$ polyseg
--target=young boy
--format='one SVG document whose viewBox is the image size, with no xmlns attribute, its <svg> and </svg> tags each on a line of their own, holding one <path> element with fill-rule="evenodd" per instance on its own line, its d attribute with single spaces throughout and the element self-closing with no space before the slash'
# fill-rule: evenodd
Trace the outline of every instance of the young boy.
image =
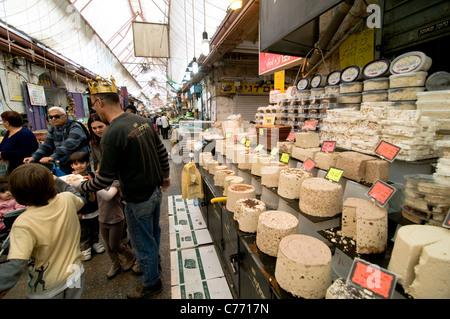
<svg viewBox="0 0 450 319">
<path fill-rule="evenodd" d="M 79 246 L 80 228 L 76 213 L 83 207 L 85 200 L 70 186 L 59 179 L 55 180 L 49 169 L 40 164 L 29 164 L 19 166 L 10 175 L 9 187 L 12 194 L 18 203 L 29 207 L 15 220 L 10 233 L 10 243 L 8 261 L 0 266 L 0 298 L 15 285 L 24 271 L 28 269 L 30 280 L 29 284 L 30 290 L 27 298 L 81 298 L 84 284 L 84 271 L 81 261 L 81 254 Z"/>
<path fill-rule="evenodd" d="M 87 200 L 87 204 L 77 213 L 80 220 L 81 230 L 80 247 L 84 257 L 84 261 L 89 261 L 92 257 L 92 248 L 97 253 L 103 253 L 105 250 L 104 246 L 99 242 L 99 222 L 98 217 L 99 215 L 97 198 L 95 192 L 89 192 L 82 195 Z M 69 162 L 74 174 L 93 177 L 95 176 L 92 172 L 88 172 L 89 164 L 89 155 L 84 152 L 75 152 L 70 157 Z"/>
</svg>

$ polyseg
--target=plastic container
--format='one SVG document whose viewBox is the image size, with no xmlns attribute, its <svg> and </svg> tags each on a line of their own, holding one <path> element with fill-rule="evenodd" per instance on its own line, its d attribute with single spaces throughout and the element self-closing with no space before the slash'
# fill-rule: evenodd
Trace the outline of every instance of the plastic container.
<svg viewBox="0 0 450 319">
<path fill-rule="evenodd" d="M 296 97 L 299 98 L 309 98 L 310 96 L 310 90 L 297 90 Z"/>
<path fill-rule="evenodd" d="M 337 71 L 333 71 L 328 75 L 327 80 L 328 87 L 329 86 L 334 86 L 339 85 L 341 78 L 340 80 L 341 75 L 341 71 L 339 70 L 335 70 Z"/>
<path fill-rule="evenodd" d="M 399 88 L 389 89 L 388 92 L 388 100 L 391 101 L 406 101 L 417 100 L 417 93 L 425 91 L 425 87 L 406 87 L 404 88 Z"/>
<path fill-rule="evenodd" d="M 363 83 L 361 82 L 351 82 L 349 83 L 341 83 L 340 86 L 340 92 L 341 94 L 352 93 L 358 93 L 362 92 L 363 87 Z"/>
<path fill-rule="evenodd" d="M 417 97 L 418 101 L 426 101 L 445 100 L 450 100 L 450 90 L 441 90 L 437 91 L 433 91 L 421 92 L 417 94 Z"/>
<path fill-rule="evenodd" d="M 338 102 L 341 103 L 347 104 L 348 103 L 361 103 L 362 101 L 362 94 L 360 93 L 347 93 L 345 94 L 340 94 L 339 97 Z"/>
<path fill-rule="evenodd" d="M 409 175 L 404 176 L 406 181 L 405 186 L 407 188 L 409 188 L 425 194 L 437 195 L 450 196 L 450 185 L 441 184 L 437 182 L 433 175 L 417 174 Z"/>
<path fill-rule="evenodd" d="M 269 96 L 269 102 L 270 104 L 274 104 L 277 103 L 277 99 L 278 95 L 281 91 L 278 89 L 274 90 L 271 90 Z"/>
<path fill-rule="evenodd" d="M 415 100 L 411 100 L 413 101 L 398 101 L 390 102 L 392 107 L 399 110 L 415 110 L 417 109 Z"/>
<path fill-rule="evenodd" d="M 426 72 L 411 72 L 409 73 L 403 74 L 399 74 L 391 75 L 389 78 L 390 84 L 390 88 L 397 88 L 412 87 L 425 86 L 426 80 L 428 73 Z"/>
<path fill-rule="evenodd" d="M 325 94 L 339 94 L 340 92 L 340 87 L 339 85 L 336 85 L 332 86 L 326 86 L 325 89 Z"/>
<path fill-rule="evenodd" d="M 450 100 L 433 100 L 431 101 L 417 101 L 416 103 L 417 109 L 426 110 L 431 110 L 442 111 L 447 110 L 445 111 L 450 111 Z"/>
<path fill-rule="evenodd" d="M 310 79 L 306 78 L 303 78 L 298 81 L 296 86 L 298 90 L 297 93 L 299 93 L 298 91 L 308 90 L 309 90 L 311 86 L 310 83 L 311 82 Z"/>
<path fill-rule="evenodd" d="M 316 88 L 323 87 L 326 85 L 327 81 L 327 77 L 319 74 L 313 77 L 311 81 L 311 88 Z"/>
<path fill-rule="evenodd" d="M 436 72 L 429 76 L 427 80 L 425 85 L 428 91 L 445 90 L 450 90 L 450 72 L 440 71 Z"/>
<path fill-rule="evenodd" d="M 424 71 L 428 71 L 432 64 L 432 59 L 422 52 L 418 51 L 413 51 L 401 55 L 392 61 L 390 68 L 391 74 L 400 74 L 412 72 Z"/>
<path fill-rule="evenodd" d="M 368 91 L 362 92 L 362 102 L 376 102 L 387 101 L 388 99 L 388 94 L 387 90 L 374 90 L 372 91 Z"/>
<path fill-rule="evenodd" d="M 341 76 L 340 79 L 342 85 L 342 82 L 352 82 L 360 80 L 363 78 L 362 75 L 362 68 L 356 65 L 352 66 L 350 66 L 346 68 L 341 72 Z"/>
<path fill-rule="evenodd" d="M 324 88 L 311 88 L 310 91 L 311 94 L 310 95 L 311 97 L 315 96 L 319 96 L 324 94 L 325 92 Z"/>
<path fill-rule="evenodd" d="M 364 91 L 381 90 L 385 90 L 389 89 L 389 78 L 387 77 L 379 77 L 377 78 L 369 79 L 364 81 L 363 84 L 363 89 Z"/>
<path fill-rule="evenodd" d="M 375 60 L 368 63 L 364 66 L 363 71 L 363 77 L 367 79 L 372 79 L 380 77 L 388 76 L 390 73 L 390 67 L 391 63 L 390 60 L 386 59 L 381 59 L 379 60 Z"/>
</svg>

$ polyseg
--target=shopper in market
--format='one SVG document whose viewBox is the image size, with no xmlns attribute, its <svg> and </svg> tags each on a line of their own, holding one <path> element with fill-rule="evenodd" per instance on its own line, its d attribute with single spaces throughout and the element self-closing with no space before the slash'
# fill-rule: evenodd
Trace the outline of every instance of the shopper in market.
<svg viewBox="0 0 450 319">
<path fill-rule="evenodd" d="M 170 185 L 170 168 L 166 149 L 149 121 L 138 115 L 126 113 L 121 109 L 119 96 L 113 78 L 110 85 L 104 85 L 105 81 L 89 82 L 93 108 L 103 121 L 108 122 L 109 126 L 101 140 L 102 156 L 99 171 L 94 180 L 83 182 L 76 187 L 84 192 L 101 190 L 110 186 L 118 175 L 123 198 L 125 202 L 125 215 L 133 249 L 143 273 L 141 277 L 142 284 L 126 296 L 130 299 L 147 298 L 162 291 L 159 249 L 161 231 L 159 226 L 160 208 L 162 195 L 161 190 L 167 189 Z"/>
<path fill-rule="evenodd" d="M 10 232 L 10 244 L 7 262 L 0 265 L 0 298 L 19 281 L 23 272 L 28 271 L 30 280 L 28 284 L 29 288 L 28 298 L 64 299 L 81 298 L 84 285 L 84 272 L 79 245 L 80 235 L 80 224 L 77 217 L 77 211 L 82 208 L 85 203 L 84 199 L 71 187 L 59 178 L 55 180 L 49 169 L 42 165 L 32 163 L 28 165 L 21 165 L 10 174 L 10 191 L 18 203 L 28 207 L 15 221 Z"/>
<path fill-rule="evenodd" d="M 125 218 L 121 202 L 120 182 L 116 179 L 111 186 L 97 192 L 97 197 L 99 212 L 99 222 L 100 232 L 103 238 L 106 248 L 107 253 L 111 260 L 111 266 L 106 275 L 108 279 L 113 279 L 121 270 L 126 271 L 133 269 L 133 273 L 141 273 L 139 265 L 135 262 L 135 258 L 134 254 L 128 245 L 121 242 L 125 233 Z M 90 133 L 91 161 L 91 167 L 95 167 L 97 174 L 99 165 L 101 158 L 101 153 L 100 142 L 102 137 L 108 126 L 108 124 L 102 121 L 97 113 L 93 113 L 88 120 L 88 128 Z"/>
<path fill-rule="evenodd" d="M 72 174 L 72 169 L 69 163 L 69 159 L 71 154 L 77 151 L 89 153 L 88 141 L 88 137 L 80 122 L 75 121 L 67 114 L 65 109 L 61 107 L 55 106 L 48 109 L 48 117 L 53 127 L 49 129 L 46 139 L 40 146 L 38 150 L 31 155 L 31 157 L 24 158 L 24 163 L 37 162 L 44 164 L 53 162 L 55 164 L 59 163 L 59 169 L 66 174 Z"/>
<path fill-rule="evenodd" d="M 168 139 L 168 134 L 169 126 L 169 120 L 165 113 L 161 117 L 161 123 L 162 133 L 163 139 Z"/>
<path fill-rule="evenodd" d="M 1 114 L 3 125 L 7 131 L 6 134 L 0 144 L 0 158 L 8 162 L 8 173 L 10 173 L 17 167 L 22 164 L 23 164 L 24 158 L 31 156 L 31 154 L 37 150 L 39 146 L 37 139 L 33 132 L 23 125 L 23 119 L 22 115 L 15 111 L 6 111 Z"/>
</svg>

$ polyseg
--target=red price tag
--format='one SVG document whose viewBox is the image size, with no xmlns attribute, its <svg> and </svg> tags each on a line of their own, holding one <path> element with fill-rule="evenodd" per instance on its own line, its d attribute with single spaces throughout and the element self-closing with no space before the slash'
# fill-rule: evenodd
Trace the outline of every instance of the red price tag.
<svg viewBox="0 0 450 319">
<path fill-rule="evenodd" d="M 376 202 L 382 206 L 384 206 L 393 195 L 395 193 L 396 189 L 389 185 L 379 180 L 375 182 L 375 183 L 368 192 L 368 196 L 372 197 Z"/>
<path fill-rule="evenodd" d="M 397 275 L 386 270 L 374 264 L 371 264 L 359 258 L 355 258 L 347 280 L 347 283 L 360 288 L 364 288 L 373 292 L 378 297 L 387 299 L 392 298 L 397 280 Z"/>
<path fill-rule="evenodd" d="M 295 139 L 295 133 L 293 132 L 291 132 L 288 136 L 286 140 L 291 141 L 293 142 Z"/>
<path fill-rule="evenodd" d="M 315 162 L 310 158 L 308 158 L 302 165 L 303 168 L 308 172 L 309 172 L 316 166 L 316 162 Z"/>
<path fill-rule="evenodd" d="M 321 150 L 323 152 L 334 152 L 336 146 L 336 142 L 334 141 L 324 141 Z"/>
<path fill-rule="evenodd" d="M 401 148 L 382 140 L 379 144 L 375 150 L 375 153 L 382 157 L 391 162 L 393 161 L 401 149 Z"/>
<path fill-rule="evenodd" d="M 316 129 L 317 121 L 305 121 L 303 128 L 305 130 L 314 130 Z"/>
<path fill-rule="evenodd" d="M 445 219 L 442 225 L 444 226 L 442 227 L 449 228 L 450 228 L 450 210 L 449 210 Z"/>
</svg>

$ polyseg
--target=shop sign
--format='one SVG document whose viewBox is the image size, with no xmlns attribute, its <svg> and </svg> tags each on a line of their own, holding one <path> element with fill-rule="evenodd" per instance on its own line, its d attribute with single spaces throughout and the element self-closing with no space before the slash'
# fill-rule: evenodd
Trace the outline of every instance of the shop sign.
<svg viewBox="0 0 450 319">
<path fill-rule="evenodd" d="M 374 60 L 374 51 L 375 43 L 374 28 L 370 28 L 372 29 L 367 29 L 358 34 L 349 36 L 339 47 L 339 56 L 341 69 L 344 69 L 348 67 L 353 65 L 357 65 L 363 67 L 368 63 Z"/>
<path fill-rule="evenodd" d="M 274 88 L 274 85 L 266 84 L 261 85 L 253 83 L 242 83 L 238 86 L 237 86 L 233 83 L 229 82 L 225 82 L 218 85 L 218 89 L 219 93 L 240 94 L 269 94 L 271 90 L 275 89 Z"/>
<path fill-rule="evenodd" d="M 46 106 L 47 104 L 45 95 L 44 88 L 43 86 L 27 83 L 27 86 L 31 105 L 36 106 Z"/>
<path fill-rule="evenodd" d="M 292 56 L 276 54 L 260 52 L 259 55 L 259 75 L 269 75 L 274 73 L 278 71 L 288 69 L 301 64 L 304 58 L 300 57 Z"/>
</svg>

